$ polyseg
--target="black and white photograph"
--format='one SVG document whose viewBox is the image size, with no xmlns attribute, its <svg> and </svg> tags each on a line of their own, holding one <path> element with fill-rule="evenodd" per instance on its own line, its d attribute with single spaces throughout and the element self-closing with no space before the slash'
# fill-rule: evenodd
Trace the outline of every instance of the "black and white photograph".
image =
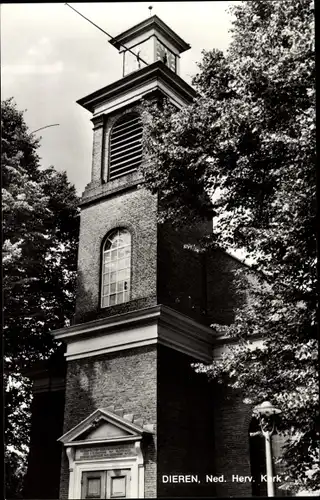
<svg viewBox="0 0 320 500">
<path fill-rule="evenodd" d="M 16 499 L 235 498 L 320 496 L 317 271 L 316 135 L 315 100 L 315 6 L 313 0 L 223 0 L 219 1 L 30 3 L 1 3 L 1 125 L 4 452 L 5 468 L 4 499 Z"/>
</svg>

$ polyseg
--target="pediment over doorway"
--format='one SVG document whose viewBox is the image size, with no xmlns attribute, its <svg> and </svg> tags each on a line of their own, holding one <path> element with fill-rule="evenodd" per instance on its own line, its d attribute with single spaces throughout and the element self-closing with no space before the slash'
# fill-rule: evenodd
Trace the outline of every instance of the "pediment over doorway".
<svg viewBox="0 0 320 500">
<path fill-rule="evenodd" d="M 106 443 L 133 441 L 141 440 L 144 435 L 153 433 L 153 426 L 148 424 L 144 425 L 141 419 L 134 419 L 133 414 L 126 414 L 122 416 L 115 412 L 108 409 L 101 408 L 96 410 L 57 440 L 61 442 L 66 446 L 73 446 L 82 444 L 99 443 Z"/>
</svg>

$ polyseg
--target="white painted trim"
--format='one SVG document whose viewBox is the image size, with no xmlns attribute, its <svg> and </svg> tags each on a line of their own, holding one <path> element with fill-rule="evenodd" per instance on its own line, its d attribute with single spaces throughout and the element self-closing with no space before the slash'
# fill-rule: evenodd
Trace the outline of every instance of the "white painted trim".
<svg viewBox="0 0 320 500">
<path fill-rule="evenodd" d="M 167 96 L 170 100 L 174 102 L 179 108 L 189 104 L 189 101 L 183 98 L 176 92 L 172 90 L 168 84 L 162 81 L 160 77 L 155 76 L 149 81 L 144 82 L 141 84 L 136 86 L 134 89 L 123 92 L 120 91 L 117 96 L 107 99 L 96 107 L 94 116 L 96 117 L 104 114 L 108 114 L 127 105 L 140 101 L 141 98 L 148 93 L 160 88 Z"/>
<path fill-rule="evenodd" d="M 67 359 L 74 358 L 79 354 L 84 355 L 88 354 L 93 355 L 97 355 L 102 353 L 102 351 L 113 352 L 123 348 L 129 349 L 143 345 L 148 345 L 150 342 L 154 344 L 157 340 L 157 330 L 156 325 L 143 325 L 128 329 L 124 328 L 120 330 L 112 331 L 109 330 L 105 335 L 91 335 L 90 338 L 83 338 L 73 342 L 68 343 L 66 355 Z"/>
<path fill-rule="evenodd" d="M 222 338 L 213 329 L 200 323 L 192 318 L 169 307 L 161 304 L 152 307 L 135 310 L 127 313 L 111 316 L 89 322 L 77 324 L 69 327 L 65 327 L 51 332 L 57 340 L 65 340 L 69 337 L 83 335 L 87 334 L 93 331 L 96 332 L 100 331 L 105 334 L 104 330 L 111 329 L 116 326 L 126 325 L 126 327 L 132 326 L 137 323 L 152 323 L 152 320 L 161 316 L 163 320 L 168 317 L 168 321 L 174 322 L 178 325 L 182 323 L 192 329 L 196 329 L 200 332 L 206 333 L 209 337 L 213 336 L 217 339 Z"/>
<path fill-rule="evenodd" d="M 141 449 L 141 442 L 136 440 L 135 445 L 135 449 L 137 454 L 138 472 L 138 498 L 144 498 L 144 466 L 143 455 Z"/>
<path fill-rule="evenodd" d="M 159 316 L 161 307 L 157 306 L 156 307 L 135 311 L 128 313 L 108 317 L 94 321 L 79 324 L 69 327 L 64 328 L 51 332 L 57 340 L 64 340 L 68 341 L 68 337 L 76 337 L 83 336 L 90 333 L 94 330 L 95 333 L 105 333 L 106 329 L 111 329 L 116 326 L 126 325 L 128 327 L 138 323 L 149 321 Z"/>
<path fill-rule="evenodd" d="M 130 460 L 134 461 L 137 460 L 137 456 L 131 456 L 129 457 L 117 457 L 119 458 L 114 457 L 110 458 L 106 458 L 86 459 L 79 459 L 75 460 L 75 464 L 82 464 L 84 463 L 93 464 L 97 463 L 97 466 L 99 463 L 99 469 L 97 470 L 102 470 L 102 468 L 100 464 L 105 462 L 108 461 L 112 461 L 116 462 L 116 467 L 120 466 L 119 465 L 118 462 L 120 462 L 124 460 Z"/>
<path fill-rule="evenodd" d="M 232 350 L 239 342 L 237 339 L 233 338 L 224 337 L 219 339 L 219 343 L 214 347 L 213 352 L 213 359 L 218 359 L 222 357 L 222 355 L 226 354 Z M 253 350 L 257 348 L 263 348 L 266 342 L 260 336 L 254 339 L 250 339 L 249 349 Z"/>
<path fill-rule="evenodd" d="M 75 460 L 74 461 L 75 455 L 75 451 L 73 447 L 66 447 L 66 452 L 69 464 L 69 490 L 68 497 L 69 499 L 73 498 L 72 495 L 74 490 L 75 482 L 74 466 Z"/>
<path fill-rule="evenodd" d="M 162 32 L 166 40 L 171 40 L 177 50 L 181 53 L 185 51 L 190 49 L 190 45 L 187 43 L 165 23 L 155 14 L 144 21 L 125 31 L 115 37 L 108 42 L 112 45 L 118 47 L 120 43 L 123 43 L 125 46 L 133 40 L 136 40 L 140 35 L 145 33 L 152 29 L 158 33 Z"/>
<path fill-rule="evenodd" d="M 65 446 L 74 446 L 101 445 L 99 444 L 105 445 L 117 443 L 127 442 L 131 442 L 133 441 L 135 442 L 142 439 L 142 436 L 132 435 L 134 436 L 126 436 L 111 438 L 99 439 L 101 440 L 94 439 L 90 440 L 90 439 L 86 440 L 74 441 L 67 442 L 66 441 Z"/>
<path fill-rule="evenodd" d="M 66 341 L 67 347 L 65 355 L 68 360 L 80 359 L 149 345 L 160 344 L 164 345 L 191 356 L 200 361 L 207 363 L 212 361 L 214 341 L 217 334 L 213 329 L 205 326 L 192 319 L 165 306 L 160 305 L 151 308 L 140 310 L 79 325 L 53 332 L 56 339 Z"/>
<path fill-rule="evenodd" d="M 209 363 L 212 362 L 212 348 L 205 349 L 208 351 L 207 356 L 201 349 L 197 349 L 195 346 L 190 346 L 182 345 L 181 342 L 168 339 L 160 338 L 159 341 L 160 344 L 178 351 L 184 354 L 188 355 L 197 359 L 205 363 Z"/>
<path fill-rule="evenodd" d="M 110 423 L 128 433 L 127 436 L 114 437 L 105 439 L 105 442 L 110 442 L 116 440 L 124 441 L 129 440 L 133 437 L 138 441 L 144 433 L 154 433 L 133 423 L 106 409 L 101 408 L 96 410 L 91 414 L 59 438 L 58 441 L 60 441 L 66 446 L 75 444 L 76 438 L 91 428 L 93 423 L 97 421 L 103 423 L 105 422 Z M 90 442 L 87 439 L 86 442 Z"/>
<path fill-rule="evenodd" d="M 144 478 L 141 474 L 141 466 L 143 469 L 143 462 L 141 465 L 141 459 L 138 455 L 137 457 L 123 457 L 106 459 L 88 460 L 78 460 L 74 462 L 74 476 L 71 482 L 71 475 L 70 473 L 69 490 L 69 499 L 81 499 L 81 481 L 82 473 L 86 472 L 103 470 L 126 469 L 130 469 L 131 476 L 131 480 L 129 483 L 129 496 L 126 498 L 144 498 Z"/>
<path fill-rule="evenodd" d="M 72 360 L 81 359 L 89 357 L 96 356 L 109 353 L 135 348 L 155 344 L 157 344 L 157 340 L 150 340 L 143 342 L 140 341 L 131 344 L 127 342 L 125 345 L 121 345 L 112 347 L 104 348 L 98 350 L 94 350 L 89 352 L 85 349 L 82 353 L 78 353 L 71 355 L 65 354 L 66 358 L 68 361 Z"/>
</svg>

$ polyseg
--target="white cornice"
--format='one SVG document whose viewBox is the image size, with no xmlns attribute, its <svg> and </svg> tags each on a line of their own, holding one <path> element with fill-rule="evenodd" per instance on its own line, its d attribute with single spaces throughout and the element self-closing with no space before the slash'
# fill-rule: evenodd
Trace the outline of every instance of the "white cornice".
<svg viewBox="0 0 320 500">
<path fill-rule="evenodd" d="M 66 446 L 73 446 L 76 444 L 82 444 L 87 443 L 91 444 L 94 442 L 111 442 L 142 439 L 141 438 L 144 433 L 151 434 L 152 432 L 131 422 L 108 410 L 107 409 L 99 408 L 58 439 L 60 441 Z M 125 436 L 122 435 L 109 437 L 107 436 L 100 439 L 76 439 L 79 437 L 97 423 L 101 425 L 105 422 L 111 423 L 120 429 L 126 432 Z"/>
<path fill-rule="evenodd" d="M 120 90 L 118 95 L 110 98 L 106 97 L 95 109 L 95 116 L 98 116 L 112 113 L 123 107 L 135 104 L 150 93 L 159 89 L 165 96 L 168 99 L 175 105 L 180 108 L 189 104 L 191 102 L 184 98 L 168 84 L 159 78 L 155 77 L 153 79 L 144 82 L 133 89 L 126 91 L 127 90 L 122 91 Z"/>
<path fill-rule="evenodd" d="M 77 103 L 96 115 L 100 113 L 110 113 L 122 106 L 130 104 L 140 99 L 147 93 L 159 88 L 160 82 L 162 89 L 166 89 L 168 96 L 172 96 L 175 102 L 179 102 L 182 106 L 191 102 L 196 95 L 196 91 L 185 81 L 166 67 L 161 61 L 157 61 L 144 68 L 140 69 L 109 85 L 94 92 L 93 93 L 78 100 Z"/>
<path fill-rule="evenodd" d="M 113 316 L 59 330 L 52 332 L 56 340 L 62 340 L 67 343 L 66 358 L 71 360 L 89 357 L 155 344 L 161 344 L 189 355 L 200 361 L 211 362 L 214 342 L 216 335 L 215 331 L 186 316 L 163 305 L 159 305 L 149 308 L 135 311 L 117 316 Z"/>
<path fill-rule="evenodd" d="M 155 15 L 148 18 L 140 23 L 112 38 L 109 42 L 119 50 L 124 49 L 124 47 L 120 44 L 130 44 L 131 41 L 141 35 L 147 32 L 152 28 L 156 31 L 159 31 L 164 34 L 165 38 L 169 40 L 173 43 L 180 53 L 190 49 L 190 45 L 187 43 L 178 35 L 165 23 L 157 16 Z"/>
<path fill-rule="evenodd" d="M 142 436 L 139 436 L 136 435 L 132 436 L 124 436 L 112 438 L 101 439 L 83 440 L 67 442 L 63 445 L 66 446 L 79 446 L 98 445 L 118 443 L 122 443 L 135 442 L 142 440 Z"/>
</svg>

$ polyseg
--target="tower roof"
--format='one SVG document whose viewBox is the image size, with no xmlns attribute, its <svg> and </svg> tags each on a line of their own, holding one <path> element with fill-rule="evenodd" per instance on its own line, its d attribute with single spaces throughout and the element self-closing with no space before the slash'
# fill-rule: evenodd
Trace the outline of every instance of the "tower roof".
<svg viewBox="0 0 320 500">
<path fill-rule="evenodd" d="M 120 99 L 122 95 L 127 105 L 129 102 L 129 92 L 137 88 L 140 89 L 133 99 L 135 101 L 140 100 L 142 95 L 146 94 L 152 90 L 159 87 L 159 82 L 161 82 L 166 86 L 161 89 L 167 89 L 166 94 L 170 88 L 174 90 L 176 94 L 182 98 L 185 104 L 191 103 L 197 92 L 186 82 L 176 74 L 170 71 L 162 62 L 158 61 L 140 70 L 127 75 L 123 78 L 78 100 L 77 103 L 92 113 L 96 113 L 97 108 L 105 102 L 110 104 L 113 110 L 118 108 L 114 108 L 113 101 L 116 97 Z M 108 107 L 106 103 L 104 111 L 106 113 Z M 146 88 L 142 88 L 145 84 Z"/>
<path fill-rule="evenodd" d="M 189 44 L 187 43 L 180 37 L 166 24 L 161 20 L 158 16 L 154 15 L 125 31 L 113 38 L 109 41 L 113 46 L 119 50 L 121 49 L 121 45 L 125 44 L 149 31 L 153 29 L 160 33 L 172 43 L 180 53 L 181 53 L 191 48 Z"/>
</svg>

